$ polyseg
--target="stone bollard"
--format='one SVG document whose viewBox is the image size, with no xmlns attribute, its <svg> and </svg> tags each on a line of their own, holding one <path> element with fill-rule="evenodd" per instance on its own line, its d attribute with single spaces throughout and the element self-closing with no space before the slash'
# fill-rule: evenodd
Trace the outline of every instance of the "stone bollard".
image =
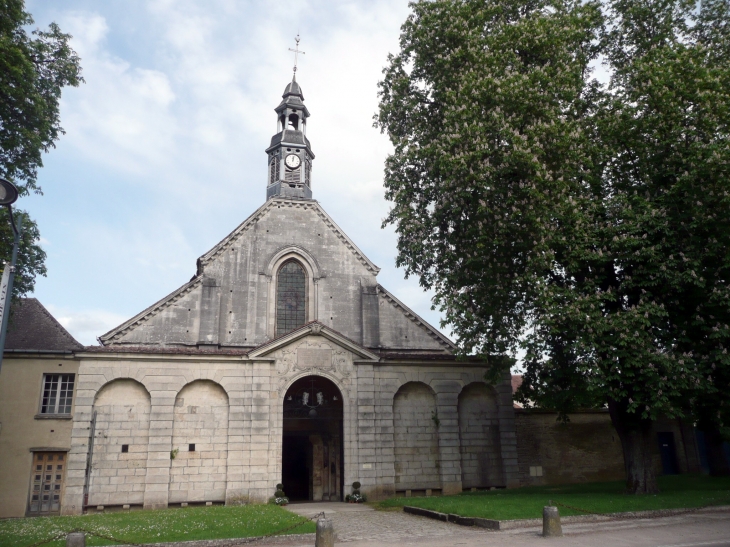
<svg viewBox="0 0 730 547">
<path fill-rule="evenodd" d="M 558 508 L 555 506 L 545 506 L 543 509 L 543 537 L 559 537 L 563 535 Z"/>
<path fill-rule="evenodd" d="M 85 547 L 85 532 L 72 532 L 67 535 L 66 547 Z"/>
<path fill-rule="evenodd" d="M 317 522 L 316 527 L 316 534 L 315 547 L 334 547 L 335 539 L 335 535 L 332 520 L 324 518 L 320 518 Z"/>
</svg>

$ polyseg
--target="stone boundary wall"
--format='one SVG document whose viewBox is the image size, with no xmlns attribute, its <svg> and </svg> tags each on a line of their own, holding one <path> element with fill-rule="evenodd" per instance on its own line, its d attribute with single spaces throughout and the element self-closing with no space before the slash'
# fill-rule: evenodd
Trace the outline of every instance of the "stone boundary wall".
<svg viewBox="0 0 730 547">
<path fill-rule="evenodd" d="M 625 476 L 621 443 L 612 425 L 607 411 L 594 411 L 571 414 L 569 422 L 564 424 L 556 421 L 558 413 L 546 411 L 515 409 L 520 486 L 525 486 L 623 480 Z"/>
<path fill-rule="evenodd" d="M 515 409 L 520 486 L 625 480 L 625 474 L 622 447 L 607 410 L 582 411 L 569 415 L 570 421 L 564 424 L 558 422 L 556 412 L 533 409 Z M 697 473 L 701 471 L 693 426 L 676 419 L 659 418 L 654 424 L 654 464 L 657 474 L 662 474 L 663 470 L 661 457 L 659 451 L 658 433 L 672 433 L 675 445 L 676 465 L 678 473 Z"/>
</svg>

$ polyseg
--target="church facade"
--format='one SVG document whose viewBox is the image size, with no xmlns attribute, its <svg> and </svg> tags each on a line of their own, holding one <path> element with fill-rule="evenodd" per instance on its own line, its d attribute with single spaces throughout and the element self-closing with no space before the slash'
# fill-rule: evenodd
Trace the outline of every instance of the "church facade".
<svg viewBox="0 0 730 547">
<path fill-rule="evenodd" d="M 313 151 L 305 132 L 309 116 L 300 86 L 294 79 L 287 87 L 276 111 L 278 130 L 267 149 L 266 202 L 229 235 L 198 260 L 196 274 L 188 283 L 100 338 L 101 347 L 88 347 L 79 355 L 76 394 L 61 514 L 78 514 L 88 508 L 138 506 L 157 508 L 187 504 L 264 502 L 273 496 L 279 482 L 292 500 L 343 500 L 356 480 L 370 500 L 395 495 L 430 495 L 457 493 L 465 489 L 515 486 L 519 484 L 514 412 L 509 375 L 495 387 L 484 382 L 487 362 L 455 359 L 454 344 L 377 282 L 378 270 L 312 196 Z"/>
</svg>

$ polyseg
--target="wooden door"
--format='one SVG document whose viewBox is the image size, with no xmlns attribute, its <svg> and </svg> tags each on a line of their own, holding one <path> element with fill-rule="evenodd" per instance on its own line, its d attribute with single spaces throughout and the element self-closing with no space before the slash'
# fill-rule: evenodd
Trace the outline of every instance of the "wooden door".
<svg viewBox="0 0 730 547">
<path fill-rule="evenodd" d="M 39 515 L 59 513 L 61 497 L 65 472 L 66 452 L 34 452 L 33 457 L 33 463 L 31 471 L 31 486 L 28 515 Z"/>
</svg>

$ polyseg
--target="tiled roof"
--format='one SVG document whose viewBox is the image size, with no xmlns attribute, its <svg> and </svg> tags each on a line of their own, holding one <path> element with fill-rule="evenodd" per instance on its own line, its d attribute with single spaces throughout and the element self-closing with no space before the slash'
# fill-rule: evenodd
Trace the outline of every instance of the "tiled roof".
<svg viewBox="0 0 730 547">
<path fill-rule="evenodd" d="M 514 394 L 521 385 L 523 381 L 523 376 L 521 375 L 514 375 L 514 373 L 511 377 L 512 393 Z"/>
<path fill-rule="evenodd" d="M 5 350 L 52 351 L 76 351 L 84 348 L 50 313 L 36 298 L 20 298 L 12 307 L 5 346 Z"/>
<path fill-rule="evenodd" d="M 85 346 L 85 351 L 93 353 L 128 353 L 151 354 L 180 355 L 211 355 L 240 356 L 247 355 L 253 348 L 220 348 L 216 346 L 208 347 L 184 346 L 156 346 L 120 345 L 102 346 Z"/>
<path fill-rule="evenodd" d="M 486 361 L 482 359 L 474 357 L 459 358 L 453 354 L 449 353 L 432 351 L 433 352 L 419 351 L 385 350 L 377 351 L 383 359 L 390 360 L 415 360 L 422 361 L 427 360 L 450 361 L 468 364 L 472 364 L 487 365 Z"/>
</svg>

